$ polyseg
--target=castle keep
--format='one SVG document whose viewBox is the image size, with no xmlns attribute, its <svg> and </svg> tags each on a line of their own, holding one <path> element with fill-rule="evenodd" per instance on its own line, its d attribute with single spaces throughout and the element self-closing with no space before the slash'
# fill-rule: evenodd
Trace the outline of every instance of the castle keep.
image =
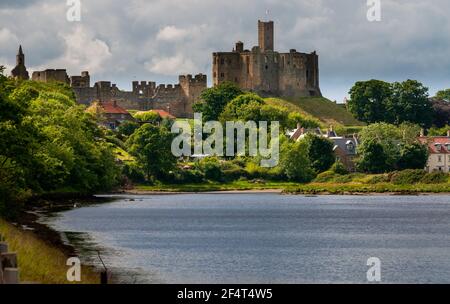
<svg viewBox="0 0 450 304">
<path fill-rule="evenodd" d="M 259 45 L 254 47 L 250 50 L 244 50 L 244 45 L 241 41 L 237 42 L 232 52 L 219 52 L 213 53 L 213 84 L 217 85 L 226 81 L 235 83 L 244 90 L 252 91 L 264 96 L 304 97 L 309 96 L 321 96 L 319 84 L 319 74 L 318 55 L 314 52 L 309 54 L 297 52 L 295 49 L 291 49 L 289 53 L 281 53 L 274 51 L 274 25 L 273 21 L 266 22 L 258 21 L 258 37 Z"/>
</svg>

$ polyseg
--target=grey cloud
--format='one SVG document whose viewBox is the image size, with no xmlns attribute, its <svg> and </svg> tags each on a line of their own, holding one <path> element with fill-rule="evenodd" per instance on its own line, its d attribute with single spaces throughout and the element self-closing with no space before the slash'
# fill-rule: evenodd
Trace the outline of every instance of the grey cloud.
<svg viewBox="0 0 450 304">
<path fill-rule="evenodd" d="M 132 80 L 155 80 L 159 82 L 174 82 L 177 78 L 177 68 L 193 68 L 192 74 L 200 72 L 210 75 L 212 51 L 231 51 L 235 41 L 243 40 L 247 49 L 257 43 L 256 21 L 266 17 L 265 11 L 269 9 L 269 18 L 276 22 L 276 48 L 282 52 L 292 48 L 307 52 L 317 50 L 320 56 L 321 84 L 324 95 L 341 100 L 355 81 L 364 79 L 377 78 L 388 80 L 418 79 L 435 90 L 449 83 L 450 57 L 450 21 L 445 14 L 450 8 L 449 0 L 382 0 L 382 22 L 369 23 L 366 19 L 366 0 L 320 0 L 316 1 L 298 0 L 238 0 L 224 2 L 205 0 L 134 0 L 125 2 L 109 0 L 82 1 L 82 21 L 78 24 L 70 23 L 65 20 L 65 1 L 48 0 L 43 1 L 18 1 L 29 5 L 13 11 L 5 10 L 5 1 L 0 6 L 0 29 L 7 28 L 25 47 L 28 63 L 34 67 L 56 64 L 66 64 L 71 74 L 78 73 L 82 70 L 76 66 L 80 60 L 103 65 L 93 76 L 95 80 L 106 79 L 115 81 L 122 87 L 128 87 Z M 159 33 L 168 26 L 185 34 L 184 38 L 173 36 L 169 39 L 157 39 Z M 11 52 L 15 47 L 0 48 L 0 59 L 9 58 L 8 65 L 13 64 L 15 54 Z M 85 44 L 87 51 L 77 48 L 70 53 L 67 47 L 67 37 Z M 80 37 L 73 35 L 77 27 L 81 27 Z M 165 72 L 163 64 L 172 64 Z M 18 43 L 9 38 L 11 44 Z M 21 22 L 17 22 L 20 13 Z"/>
</svg>

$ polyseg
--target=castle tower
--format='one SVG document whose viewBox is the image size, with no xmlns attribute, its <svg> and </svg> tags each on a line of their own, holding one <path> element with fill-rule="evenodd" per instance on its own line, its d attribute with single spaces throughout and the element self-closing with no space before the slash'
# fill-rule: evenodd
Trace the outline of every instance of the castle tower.
<svg viewBox="0 0 450 304">
<path fill-rule="evenodd" d="M 263 51 L 273 51 L 274 49 L 274 25 L 273 21 L 264 22 L 259 20 L 258 21 L 258 36 L 259 46 L 262 52 Z"/>
<path fill-rule="evenodd" d="M 11 74 L 13 78 L 18 79 L 28 80 L 29 78 L 29 74 L 25 66 L 25 57 L 20 44 L 18 53 L 16 56 L 16 64 L 15 68 L 11 71 Z"/>
</svg>

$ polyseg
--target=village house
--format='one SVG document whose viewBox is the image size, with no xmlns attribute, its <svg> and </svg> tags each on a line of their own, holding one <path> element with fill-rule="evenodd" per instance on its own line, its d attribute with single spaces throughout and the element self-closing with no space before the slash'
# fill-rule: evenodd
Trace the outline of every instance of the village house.
<svg viewBox="0 0 450 304">
<path fill-rule="evenodd" d="M 420 136 L 419 139 L 420 142 L 427 145 L 429 150 L 429 156 L 425 170 L 430 173 L 431 172 L 443 172 L 450 173 L 450 129 L 447 133 L 447 136 L 433 136 L 435 137 Z"/>
<path fill-rule="evenodd" d="M 86 110 L 88 111 L 96 113 L 96 115 L 101 115 L 100 124 L 104 126 L 109 129 L 114 130 L 122 123 L 126 121 L 134 121 L 133 117 L 128 111 L 121 107 L 117 105 L 117 101 L 112 101 L 110 102 L 95 102 Z"/>
<path fill-rule="evenodd" d="M 327 138 L 334 144 L 333 149 L 337 161 L 340 161 L 346 168 L 350 172 L 355 172 L 356 170 L 355 159 L 357 155 L 358 138 L 354 135 L 350 137 L 344 137 L 338 136 L 335 130 L 331 126 L 325 133 L 319 128 L 306 129 L 298 125 L 296 129 L 288 132 L 287 134 L 292 140 L 297 141 L 301 140 L 308 134 L 312 134 L 323 137 Z"/>
</svg>

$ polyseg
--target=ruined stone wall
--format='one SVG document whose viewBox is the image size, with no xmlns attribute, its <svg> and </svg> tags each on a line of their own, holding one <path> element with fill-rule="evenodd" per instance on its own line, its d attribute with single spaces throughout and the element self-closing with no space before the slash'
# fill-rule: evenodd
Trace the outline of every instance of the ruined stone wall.
<svg viewBox="0 0 450 304">
<path fill-rule="evenodd" d="M 191 119 L 193 112 L 192 107 L 194 103 L 199 101 L 201 93 L 207 88 L 207 79 L 206 75 L 200 74 L 193 77 L 190 75 L 183 75 L 179 76 L 179 82 L 182 92 L 184 96 L 184 112 L 190 114 L 188 115 Z"/>
<path fill-rule="evenodd" d="M 32 77 L 32 81 L 50 82 L 54 81 L 61 82 L 69 84 L 70 80 L 65 69 L 48 69 L 44 71 L 37 71 L 33 72 Z"/>
</svg>

